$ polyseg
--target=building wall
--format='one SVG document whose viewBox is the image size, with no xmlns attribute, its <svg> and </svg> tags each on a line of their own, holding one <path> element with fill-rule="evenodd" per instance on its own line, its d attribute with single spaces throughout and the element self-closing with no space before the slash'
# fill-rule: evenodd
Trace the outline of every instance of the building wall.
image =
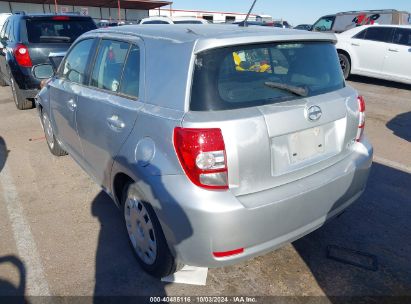
<svg viewBox="0 0 411 304">
<path fill-rule="evenodd" d="M 247 14 L 240 13 L 218 12 L 195 11 L 177 10 L 171 10 L 167 8 L 161 8 L 160 10 L 158 9 L 150 10 L 150 16 L 160 16 L 158 15 L 170 17 L 172 16 L 175 17 L 188 17 L 203 18 L 209 20 L 208 18 L 212 18 L 214 23 L 219 23 L 229 21 L 235 21 L 235 22 L 244 20 Z M 249 18 L 250 21 L 255 21 L 257 16 L 253 14 Z"/>
<path fill-rule="evenodd" d="M 27 13 L 55 13 L 55 8 L 54 4 L 44 4 L 20 3 L 12 2 L 0 1 L 0 13 L 6 13 L 19 11 L 23 11 Z M 88 15 L 97 21 L 101 19 L 111 20 L 116 21 L 118 17 L 118 12 L 117 8 L 107 8 L 91 7 L 87 7 L 88 11 Z M 121 20 L 132 21 L 137 21 L 149 16 L 148 10 L 125 9 L 121 9 L 120 12 L 121 16 Z M 83 7 L 77 6 L 58 5 L 59 12 L 65 11 L 66 12 L 81 12 Z"/>
</svg>

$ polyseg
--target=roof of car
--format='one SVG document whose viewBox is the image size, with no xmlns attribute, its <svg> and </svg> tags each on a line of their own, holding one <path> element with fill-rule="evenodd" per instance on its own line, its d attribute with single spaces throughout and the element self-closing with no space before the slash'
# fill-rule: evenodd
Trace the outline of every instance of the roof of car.
<svg viewBox="0 0 411 304">
<path fill-rule="evenodd" d="M 99 29 L 93 32 L 105 32 L 120 33 L 138 36 L 146 41 L 152 39 L 156 40 L 160 39 L 165 42 L 168 41 L 172 43 L 191 43 L 195 44 L 195 53 L 208 49 L 230 45 L 235 45 L 281 41 L 336 41 L 335 35 L 331 33 L 305 32 L 289 29 L 282 29 L 270 27 L 243 27 L 235 25 L 206 25 L 208 26 L 194 24 L 176 25 L 160 25 L 131 25 L 106 29 Z"/>
<path fill-rule="evenodd" d="M 86 16 L 74 13 L 61 14 L 45 13 L 32 13 L 28 14 L 24 13 L 15 13 L 17 14 L 12 14 L 13 18 L 15 16 L 23 18 L 45 18 L 49 18 L 63 16 L 73 18 L 81 18 L 88 19 L 92 18 L 90 16 Z"/>
</svg>

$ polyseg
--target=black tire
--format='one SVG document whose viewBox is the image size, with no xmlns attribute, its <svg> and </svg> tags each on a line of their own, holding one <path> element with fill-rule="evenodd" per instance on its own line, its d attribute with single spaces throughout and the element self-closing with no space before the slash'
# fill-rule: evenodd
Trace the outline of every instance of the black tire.
<svg viewBox="0 0 411 304">
<path fill-rule="evenodd" d="M 340 64 L 343 72 L 344 78 L 345 79 L 346 79 L 350 76 L 351 66 L 350 58 L 345 54 L 343 53 L 338 53 Z"/>
<path fill-rule="evenodd" d="M 15 81 L 13 77 L 11 77 L 10 80 L 10 84 L 13 96 L 13 98 L 17 108 L 20 110 L 32 109 L 34 106 L 33 101 L 25 98 L 22 94 L 20 89 Z"/>
<path fill-rule="evenodd" d="M 121 204 L 122 202 L 123 217 L 126 231 L 129 236 L 129 241 L 133 251 L 141 267 L 149 274 L 157 278 L 161 278 L 169 275 L 179 270 L 183 266 L 177 262 L 171 253 L 166 241 L 164 234 L 158 219 L 151 205 L 146 201 L 138 190 L 135 184 L 130 183 L 124 187 Z M 132 229 L 126 218 L 126 209 L 130 211 L 130 206 L 132 199 L 136 205 L 138 203 L 137 210 L 142 206 L 149 216 L 149 219 L 152 223 L 153 233 L 149 233 L 150 237 L 154 237 L 156 248 L 155 260 L 150 264 L 143 260 L 140 256 L 137 248 L 133 245 L 132 236 L 128 231 Z M 134 239 L 136 243 L 140 241 Z"/>
<path fill-rule="evenodd" d="M 61 146 L 59 142 L 54 135 L 54 133 L 48 116 L 46 112 L 45 111 L 41 111 L 41 122 L 46 139 L 47 144 L 50 151 L 53 155 L 58 156 L 62 156 L 67 155 L 67 153 Z"/>
</svg>

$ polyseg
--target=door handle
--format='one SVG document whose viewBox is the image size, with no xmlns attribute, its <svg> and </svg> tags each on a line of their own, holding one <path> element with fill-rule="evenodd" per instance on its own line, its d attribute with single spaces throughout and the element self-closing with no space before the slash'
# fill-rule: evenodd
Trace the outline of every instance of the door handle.
<svg viewBox="0 0 411 304">
<path fill-rule="evenodd" d="M 71 111 L 75 111 L 75 110 L 77 106 L 77 105 L 74 100 L 75 99 L 70 99 L 67 101 L 67 105 L 68 107 Z"/>
<path fill-rule="evenodd" d="M 351 43 L 352 46 L 360 46 L 360 44 L 356 43 Z"/>
<path fill-rule="evenodd" d="M 117 115 L 113 115 L 113 116 L 107 118 L 108 125 L 114 130 L 116 131 L 120 131 L 121 130 L 125 127 L 125 123 L 121 120 L 119 118 Z"/>
<path fill-rule="evenodd" d="M 398 51 L 400 50 L 396 49 L 389 48 L 388 50 L 391 52 L 400 52 Z"/>
</svg>

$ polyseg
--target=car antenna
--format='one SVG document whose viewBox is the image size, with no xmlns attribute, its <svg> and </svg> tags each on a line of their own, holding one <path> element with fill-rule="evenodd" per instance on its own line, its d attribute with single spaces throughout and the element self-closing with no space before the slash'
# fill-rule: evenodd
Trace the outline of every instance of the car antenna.
<svg viewBox="0 0 411 304">
<path fill-rule="evenodd" d="M 252 5 L 246 16 L 245 20 L 241 23 L 238 25 L 245 27 L 249 26 L 248 25 L 248 19 L 257 1 L 258 0 L 254 0 Z"/>
</svg>

